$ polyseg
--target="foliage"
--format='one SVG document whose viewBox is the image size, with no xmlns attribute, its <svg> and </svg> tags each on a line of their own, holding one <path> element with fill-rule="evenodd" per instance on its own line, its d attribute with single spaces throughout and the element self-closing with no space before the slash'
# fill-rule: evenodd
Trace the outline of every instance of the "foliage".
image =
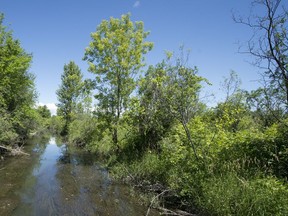
<svg viewBox="0 0 288 216">
<path fill-rule="evenodd" d="M 167 73 L 165 69 L 165 63 L 163 62 L 154 67 L 150 66 L 147 71 L 144 78 L 141 78 L 139 82 L 139 91 L 138 89 L 139 99 L 135 98 L 131 107 L 131 112 L 129 112 L 129 117 L 133 119 L 132 124 L 139 128 L 139 133 L 142 144 L 142 148 L 158 149 L 157 143 L 162 139 L 169 130 L 174 123 L 173 116 L 169 111 L 167 106 L 163 103 L 164 91 L 164 81 L 167 77 Z"/>
<path fill-rule="evenodd" d="M 0 17 L 0 77 L 1 75 L 0 84 L 0 102 L 1 107 L 12 113 L 20 109 L 25 106 L 29 106 L 34 103 L 35 96 L 34 83 L 34 76 L 28 72 L 32 59 L 31 55 L 26 53 L 20 45 L 19 40 L 13 39 L 11 31 L 6 31 L 6 28 L 2 25 L 3 20 L 3 16 Z"/>
<path fill-rule="evenodd" d="M 273 125 L 274 123 L 281 122 L 284 117 L 285 119 L 285 108 L 282 103 L 283 99 L 283 93 L 281 94 L 278 89 L 275 89 L 267 87 L 268 88 L 259 88 L 247 94 L 247 102 L 249 106 L 249 107 L 253 112 L 253 117 L 255 121 L 256 121 L 265 128 L 265 127 L 269 127 Z"/>
<path fill-rule="evenodd" d="M 50 118 L 51 117 L 51 113 L 49 109 L 48 109 L 46 105 L 42 106 L 38 106 L 37 108 L 37 111 L 40 115 L 42 118 Z"/>
<path fill-rule="evenodd" d="M 197 155 L 194 143 L 191 138 L 191 134 L 187 127 L 188 122 L 202 109 L 201 103 L 199 101 L 199 94 L 201 87 L 201 82 L 207 82 L 207 80 L 197 75 L 197 68 L 190 68 L 182 58 L 184 54 L 183 47 L 180 47 L 181 57 L 176 57 L 175 63 L 169 62 L 173 54 L 169 54 L 169 58 L 161 63 L 156 65 L 156 67 L 150 66 L 147 71 L 144 78 L 140 79 L 139 92 L 139 102 L 135 100 L 137 104 L 133 106 L 132 110 L 143 141 L 142 141 L 145 146 L 156 149 L 158 148 L 157 143 L 171 127 L 175 121 L 179 121 L 185 130 L 187 139 L 189 143 L 192 147 L 195 155 Z"/>
<path fill-rule="evenodd" d="M 266 129 L 263 133 L 255 131 L 254 133 L 248 132 L 238 133 L 235 139 L 234 145 L 224 153 L 230 156 L 227 158 L 231 161 L 239 160 L 248 161 L 250 162 L 243 164 L 245 170 L 260 170 L 264 173 L 268 174 L 272 174 L 280 178 L 288 178 L 288 171 L 288 153 L 287 132 L 287 128 L 284 124 L 277 125 L 275 124 L 270 127 Z"/>
<path fill-rule="evenodd" d="M 141 160 L 135 160 L 131 163 L 127 163 L 122 161 L 122 163 L 117 163 L 111 167 L 111 172 L 115 176 L 120 179 L 125 179 L 123 180 L 133 182 L 136 184 L 140 184 L 145 182 L 145 184 L 155 184 L 161 182 L 162 184 L 165 182 L 167 173 L 167 167 L 156 153 L 151 151 L 147 151 L 141 158 Z"/>
<path fill-rule="evenodd" d="M 85 96 L 77 96 L 74 105 L 74 111 L 68 126 L 68 142 L 105 156 L 106 161 L 113 176 L 138 185 L 161 185 L 161 188 L 172 190 L 181 204 L 177 207 L 193 208 L 206 215 L 287 215 L 288 144 L 287 139 L 288 121 L 283 99 L 285 95 L 274 86 L 267 85 L 262 88 L 249 92 L 240 89 L 240 78 L 233 70 L 222 84 L 226 98 L 214 107 L 208 108 L 200 100 L 202 85 L 210 83 L 203 77 L 199 76 L 197 67 L 189 67 L 189 53 L 185 53 L 183 47 L 180 48 L 180 55 L 173 57 L 173 53 L 167 53 L 167 59 L 153 66 L 149 66 L 143 77 L 138 77 L 140 68 L 144 65 L 142 56 L 152 49 L 152 43 L 143 41 L 149 33 L 143 31 L 143 22 L 130 22 L 130 15 L 124 15 L 119 19 L 104 20 L 91 35 L 92 41 L 86 50 L 84 59 L 88 61 L 90 72 L 95 73 L 95 79 L 82 82 L 82 76 L 74 86 L 87 86 L 80 91 L 73 89 L 72 93 L 85 92 Z M 97 101 L 95 111 L 91 112 L 90 90 L 94 87 L 97 91 L 95 97 Z M 58 116 L 50 119 L 57 126 L 53 130 L 60 128 L 64 117 Z M 81 106 L 80 98 L 85 98 L 88 105 Z M 14 137 L 11 129 L 11 134 L 3 133 L 2 137 Z M 4 119 L 3 124 L 10 126 Z M 274 1 L 265 1 L 267 5 Z M 85 106 L 86 112 L 80 110 Z"/>
<path fill-rule="evenodd" d="M 64 122 L 62 117 L 60 116 L 52 116 L 49 120 L 48 128 L 52 133 L 56 135 L 60 135 L 64 127 L 65 122 Z"/>
<path fill-rule="evenodd" d="M 144 26 L 142 22 L 137 22 L 133 23 L 130 19 L 130 14 L 126 15 L 122 15 L 121 19 L 110 18 L 110 21 L 105 20 L 98 26 L 96 32 L 91 34 L 92 40 L 88 48 L 86 48 L 84 59 L 88 61 L 89 65 L 89 71 L 95 74 L 96 88 L 98 92 L 95 96 L 98 101 L 98 105 L 97 110 L 99 117 L 104 115 L 108 126 L 113 132 L 113 142 L 118 146 L 118 125 L 122 112 L 126 110 L 130 95 L 136 86 L 133 77 L 143 65 L 143 58 L 142 56 L 152 49 L 152 43 L 143 41 L 148 36 L 148 32 L 144 32 Z"/>
<path fill-rule="evenodd" d="M 242 129 L 243 129 L 243 123 L 241 126 L 241 122 L 248 116 L 248 111 L 244 102 L 235 103 L 234 101 L 229 101 L 222 103 L 218 103 L 217 107 L 215 109 L 215 120 L 217 123 L 217 128 L 221 127 L 226 130 L 232 132 L 236 132 Z"/>
<path fill-rule="evenodd" d="M 203 192 L 199 201 L 202 208 L 204 208 L 211 215 L 283 215 L 287 215 L 288 211 L 287 205 L 288 199 L 288 188 L 280 181 L 272 177 L 262 178 L 260 177 L 249 180 L 244 179 L 238 176 L 234 173 L 228 173 L 221 176 L 216 176 L 202 182 Z"/>
<path fill-rule="evenodd" d="M 10 144 L 11 142 L 15 142 L 18 136 L 16 132 L 13 127 L 12 121 L 9 119 L 11 118 L 8 113 L 6 113 L 2 111 L 1 113 L 0 124 L 0 143 L 5 144 Z"/>
<path fill-rule="evenodd" d="M 82 81 L 83 76 L 79 67 L 72 61 L 71 61 L 66 65 L 65 63 L 64 67 L 64 71 L 61 77 L 62 82 L 61 85 L 57 91 L 57 94 L 59 102 L 58 106 L 57 113 L 60 116 L 62 116 L 65 123 L 62 133 L 66 135 L 68 131 L 68 127 L 77 112 L 78 104 L 80 104 L 80 100 L 82 92 L 84 92 L 84 84 L 83 79 Z"/>
<path fill-rule="evenodd" d="M 165 87 L 163 101 L 176 120 L 178 120 L 182 125 L 185 131 L 187 139 L 192 148 L 194 152 L 195 157 L 197 158 L 197 154 L 194 140 L 192 139 L 190 131 L 187 126 L 188 122 L 195 116 L 201 107 L 199 100 L 199 94 L 202 87 L 200 83 L 204 82 L 208 83 L 208 80 L 202 77 L 197 75 L 198 70 L 196 67 L 192 68 L 186 65 L 188 60 L 189 55 L 187 53 L 185 60 L 185 54 L 182 46 L 180 49 L 181 52 L 180 57 L 176 57 L 175 64 L 168 65 L 167 69 L 167 78 L 164 82 Z"/>
<path fill-rule="evenodd" d="M 89 143 L 96 139 L 95 135 L 97 131 L 96 127 L 97 127 L 96 121 L 88 115 L 82 114 L 84 115 L 78 115 L 76 119 L 69 125 L 68 132 L 68 139 L 69 143 L 74 144 L 78 146 L 84 146 Z"/>
<path fill-rule="evenodd" d="M 0 103 L 1 127 L 0 131 L 1 137 L 1 142 L 8 144 L 14 144 L 28 137 L 29 133 L 34 129 L 33 126 L 35 121 L 33 107 L 35 103 L 36 95 L 34 84 L 34 75 L 29 72 L 29 70 L 32 60 L 32 56 L 26 52 L 21 46 L 20 41 L 13 38 L 12 32 L 7 30 L 7 29 L 3 24 L 4 15 L 0 13 Z"/>
</svg>

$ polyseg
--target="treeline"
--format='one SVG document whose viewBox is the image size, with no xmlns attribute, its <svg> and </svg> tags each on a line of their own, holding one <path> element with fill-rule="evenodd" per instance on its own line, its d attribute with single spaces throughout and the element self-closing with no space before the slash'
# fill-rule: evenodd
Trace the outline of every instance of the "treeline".
<svg viewBox="0 0 288 216">
<path fill-rule="evenodd" d="M 91 35 L 91 41 L 84 54 L 84 59 L 89 65 L 89 71 L 95 75 L 94 80 L 85 80 L 78 66 L 73 62 L 69 62 L 64 68 L 61 85 L 57 92 L 59 101 L 58 114 L 63 120 L 62 134 L 67 135 L 68 142 L 105 156 L 111 173 L 118 178 L 161 194 L 158 198 L 166 201 L 161 204 L 209 215 L 288 215 L 288 190 L 287 186 L 288 168 L 288 123 L 287 108 L 288 100 L 286 96 L 288 91 L 287 78 L 287 27 L 287 13 L 275 14 L 280 2 L 268 1 L 259 3 L 275 12 L 268 14 L 270 24 L 265 18 L 261 25 L 264 30 L 273 27 L 274 41 L 267 42 L 271 44 L 266 52 L 262 46 L 259 50 L 268 56 L 258 55 L 263 62 L 268 61 L 265 84 L 262 88 L 249 92 L 241 89 L 240 80 L 236 73 L 232 71 L 222 84 L 226 96 L 225 100 L 210 108 L 200 100 L 200 93 L 204 85 L 211 85 L 207 79 L 199 76 L 197 67 L 189 67 L 189 55 L 182 46 L 177 53 L 166 52 L 166 59 L 154 66 L 149 66 L 144 74 L 140 72 L 144 65 L 144 55 L 153 48 L 153 44 L 145 40 L 148 35 L 142 22 L 131 22 L 129 14 L 117 19 L 104 20 Z M 92 94 L 96 105 L 92 106 Z M 255 54 L 251 48 L 251 54 Z"/>
<path fill-rule="evenodd" d="M 91 41 L 84 54 L 84 59 L 89 65 L 89 71 L 94 74 L 94 79 L 85 79 L 79 67 L 72 61 L 65 64 L 61 78 L 62 82 L 56 93 L 59 101 L 57 115 L 52 117 L 47 107 L 36 107 L 36 94 L 34 82 L 34 75 L 29 72 L 32 56 L 23 49 L 18 40 L 13 39 L 12 33 L 3 24 L 3 14 L 0 21 L 0 145 L 17 145 L 39 130 L 49 129 L 66 137 L 68 142 L 98 153 L 105 157 L 111 173 L 115 177 L 159 194 L 157 203 L 163 200 L 162 206 L 211 215 L 288 215 L 288 190 L 287 186 L 288 166 L 288 118 L 287 114 L 288 96 L 287 13 L 281 6 L 281 1 L 258 1 L 267 11 L 266 16 L 258 16 L 253 24 L 249 18 L 246 23 L 243 19 L 234 20 L 260 31 L 248 43 L 248 53 L 254 55 L 261 68 L 267 64 L 263 77 L 263 87 L 250 92 L 241 89 L 240 78 L 233 71 L 223 82 L 223 89 L 226 95 L 225 100 L 210 108 L 199 98 L 204 85 L 210 85 L 208 79 L 200 76 L 197 67 L 189 66 L 189 54 L 182 46 L 177 53 L 166 52 L 166 58 L 157 64 L 144 68 L 145 62 L 144 55 L 153 49 L 153 43 L 145 41 L 149 33 L 145 31 L 143 22 L 131 22 L 129 14 L 103 21 L 91 35 Z"/>
<path fill-rule="evenodd" d="M 12 31 L 3 25 L 4 15 L 0 13 L 0 146 L 17 147 L 25 142 L 29 136 L 36 133 L 49 128 L 51 114 L 46 106 L 42 106 L 36 107 L 37 94 L 34 81 L 35 77 L 29 70 L 32 60 L 32 55 L 28 53 L 22 48 L 19 40 L 13 38 Z M 3 148 L 0 148 L 0 153 L 7 151 Z"/>
</svg>

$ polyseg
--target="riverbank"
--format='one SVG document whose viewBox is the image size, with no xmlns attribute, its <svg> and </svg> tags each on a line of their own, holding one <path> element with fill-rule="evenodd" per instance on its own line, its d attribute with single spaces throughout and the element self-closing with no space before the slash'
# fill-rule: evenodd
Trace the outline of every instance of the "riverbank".
<svg viewBox="0 0 288 216">
<path fill-rule="evenodd" d="M 148 210 L 147 213 L 149 213 L 149 209 L 156 209 L 164 215 L 192 216 L 201 215 L 207 215 L 199 209 L 194 204 L 192 199 L 188 200 L 179 193 L 179 190 L 175 189 L 168 185 L 167 176 L 165 176 L 165 167 L 163 167 L 163 160 L 162 162 L 157 154 L 150 152 L 134 161 L 122 159 L 116 159 L 115 155 L 106 160 L 108 169 L 111 177 L 118 181 L 122 181 L 124 183 L 133 187 L 139 193 L 141 193 L 141 199 L 144 205 L 148 206 Z M 166 171 L 169 171 L 167 168 Z M 178 178 L 181 179 L 181 176 Z M 168 172 L 166 174 L 169 175 Z"/>
<path fill-rule="evenodd" d="M 205 158 L 195 159 L 192 152 L 188 150 L 189 146 L 182 145 L 178 142 L 170 142 L 166 141 L 161 143 L 161 152 L 150 150 L 139 152 L 132 142 L 122 147 L 121 151 L 111 151 L 107 152 L 107 165 L 112 176 L 117 179 L 132 185 L 137 188 L 143 188 L 145 193 L 149 193 L 148 198 L 144 196 L 145 203 L 151 203 L 155 196 L 155 202 L 153 201 L 152 207 L 175 210 L 179 209 L 191 214 L 206 215 L 287 215 L 288 192 L 287 183 L 284 178 L 277 177 L 266 170 L 266 173 L 261 169 L 259 161 L 251 160 L 247 157 L 247 153 L 253 153 L 242 149 L 254 148 L 258 151 L 265 152 L 265 148 L 276 142 L 281 144 L 282 137 L 282 133 L 272 135 L 270 130 L 270 137 L 263 136 L 262 138 L 253 137 L 253 131 L 248 136 L 241 141 L 233 139 L 234 144 L 228 149 L 224 149 L 212 158 Z M 98 150 L 105 154 L 104 146 L 98 144 Z M 107 149 L 113 144 L 105 143 L 105 148 Z M 241 156 L 241 153 L 246 153 L 246 156 Z M 284 138 L 282 142 L 286 142 Z"/>
</svg>

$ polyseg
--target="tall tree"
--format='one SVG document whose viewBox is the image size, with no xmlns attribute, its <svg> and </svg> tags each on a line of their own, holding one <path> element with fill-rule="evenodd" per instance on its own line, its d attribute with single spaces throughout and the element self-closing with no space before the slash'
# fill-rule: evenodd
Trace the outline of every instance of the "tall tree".
<svg viewBox="0 0 288 216">
<path fill-rule="evenodd" d="M 167 73 L 167 77 L 164 83 L 165 92 L 163 99 L 163 103 L 168 106 L 168 108 L 176 120 L 178 120 L 182 125 L 186 133 L 187 139 L 193 150 L 196 158 L 197 158 L 197 154 L 195 142 L 193 141 L 188 125 L 189 121 L 193 118 L 202 107 L 199 98 L 199 94 L 202 87 L 201 83 L 204 82 L 208 83 L 208 80 L 198 75 L 198 70 L 196 67 L 192 68 L 188 65 L 189 53 L 184 53 L 184 48 L 183 45 L 180 49 L 180 56 L 173 57 L 173 53 L 167 53 L 168 60 L 166 69 Z M 174 59 L 174 63 L 170 60 Z"/>
<path fill-rule="evenodd" d="M 157 144 L 165 134 L 170 129 L 174 122 L 174 117 L 169 111 L 169 107 L 163 102 L 164 92 L 164 83 L 167 78 L 166 64 L 164 60 L 163 62 L 154 66 L 150 66 L 146 72 L 145 77 L 141 78 L 139 82 L 139 86 L 138 90 L 139 98 L 138 106 L 134 106 L 136 110 L 132 108 L 131 111 L 135 117 L 134 118 L 134 122 L 136 122 L 139 129 L 140 137 L 141 135 L 142 148 L 148 147 L 152 149 L 156 149 L 159 147 Z"/>
<path fill-rule="evenodd" d="M 59 88 L 56 93 L 57 94 L 59 103 L 57 105 L 58 108 L 57 113 L 59 116 L 63 116 L 65 123 L 62 133 L 63 134 L 67 134 L 69 125 L 72 120 L 73 116 L 77 111 L 77 104 L 78 104 L 81 97 L 82 91 L 83 93 L 84 84 L 83 79 L 82 81 L 83 76 L 79 67 L 72 61 L 68 62 L 70 63 L 64 65 L 64 71 L 61 77 L 62 82 Z"/>
<path fill-rule="evenodd" d="M 86 48 L 84 59 L 88 61 L 89 65 L 89 71 L 96 75 L 96 88 L 98 91 L 95 97 L 98 101 L 98 114 L 104 114 L 106 121 L 112 130 L 113 140 L 118 149 L 118 125 L 121 114 L 127 107 L 129 96 L 135 88 L 135 81 L 133 77 L 143 65 L 143 55 L 152 49 L 153 44 L 150 42 L 145 42 L 144 39 L 148 36 L 149 32 L 144 32 L 144 27 L 143 22 L 137 22 L 133 23 L 130 19 L 130 14 L 125 14 L 120 19 L 112 18 L 109 21 L 105 20 L 98 26 L 96 32 L 91 34 L 92 40 L 88 48 Z"/>
<path fill-rule="evenodd" d="M 4 15 L 0 13 L 0 114 L 3 120 L 9 121 L 16 133 L 22 137 L 26 137 L 29 132 L 29 127 L 27 127 L 27 122 L 29 122 L 32 117 L 30 112 L 35 103 L 36 96 L 34 80 L 34 76 L 29 71 L 32 60 L 32 55 L 28 54 L 21 46 L 20 41 L 13 38 L 12 32 L 8 30 L 3 24 Z"/>
<path fill-rule="evenodd" d="M 0 75 L 0 105 L 5 108 L 11 113 L 15 111 L 22 106 L 27 105 L 33 105 L 35 97 L 34 80 L 34 76 L 28 71 L 30 67 L 32 60 L 32 56 L 26 52 L 21 46 L 19 40 L 14 40 L 11 31 L 6 31 L 6 27 L 3 26 L 3 22 L 4 16 L 0 14 Z"/>
<path fill-rule="evenodd" d="M 264 16 L 258 15 L 254 15 L 246 20 L 242 18 L 233 18 L 238 23 L 245 24 L 254 30 L 254 33 L 248 42 L 248 49 L 243 52 L 248 53 L 257 58 L 256 62 L 261 68 L 265 67 L 264 79 L 265 77 L 265 85 L 264 87 L 276 89 L 280 94 L 284 95 L 283 99 L 281 102 L 286 109 L 286 113 L 288 110 L 288 21 L 287 23 L 288 15 L 287 9 L 285 9 L 285 5 L 286 1 L 276 0 L 255 0 L 253 5 L 258 8 L 263 8 L 265 12 Z"/>
</svg>

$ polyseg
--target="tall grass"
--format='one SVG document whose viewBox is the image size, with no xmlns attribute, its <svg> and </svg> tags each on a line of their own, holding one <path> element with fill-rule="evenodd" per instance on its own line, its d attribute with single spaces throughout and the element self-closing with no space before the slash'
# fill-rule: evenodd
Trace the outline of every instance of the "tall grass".
<svg viewBox="0 0 288 216">
<path fill-rule="evenodd" d="M 253 215 L 257 216 L 270 215 L 288 215 L 288 190 L 286 186 L 284 186 L 282 182 L 273 177 L 257 177 L 247 180 L 240 177 L 235 173 L 231 172 L 220 176 L 215 176 L 202 182 L 202 194 L 198 203 L 201 207 L 203 209 L 211 215 L 237 215 L 246 216 Z"/>
</svg>

